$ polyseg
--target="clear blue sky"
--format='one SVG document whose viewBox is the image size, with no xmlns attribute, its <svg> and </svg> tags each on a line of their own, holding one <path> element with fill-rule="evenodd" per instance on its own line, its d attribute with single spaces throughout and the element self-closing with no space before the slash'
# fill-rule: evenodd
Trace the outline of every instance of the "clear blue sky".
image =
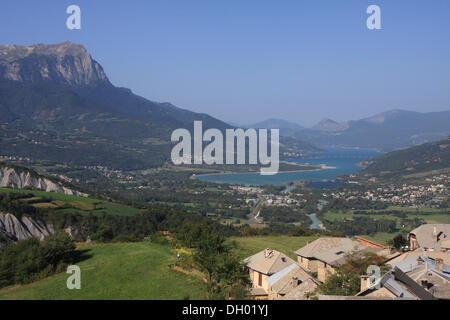
<svg viewBox="0 0 450 320">
<path fill-rule="evenodd" d="M 279 0 L 148 0 L 144 1 L 64 0 L 46 1 L 1 0 L 0 5 L 0 44 L 58 43 L 67 40 L 83 44 L 97 61 L 103 65 L 111 81 L 118 86 L 129 87 L 136 93 L 155 101 L 167 101 L 184 108 L 207 113 L 227 121 L 249 123 L 275 117 L 309 126 L 325 117 L 340 121 L 365 117 L 394 108 L 424 111 L 450 110 L 450 0 L 370 0 Z M 66 7 L 71 4 L 80 5 L 82 12 L 82 31 L 66 30 Z M 371 31 L 366 28 L 366 8 L 371 4 L 380 5 L 382 12 L 382 30 Z"/>
</svg>

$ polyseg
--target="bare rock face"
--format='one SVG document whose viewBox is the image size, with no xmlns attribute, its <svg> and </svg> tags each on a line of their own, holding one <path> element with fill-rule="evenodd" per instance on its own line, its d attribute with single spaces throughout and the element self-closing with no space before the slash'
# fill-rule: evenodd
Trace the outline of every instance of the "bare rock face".
<svg viewBox="0 0 450 320">
<path fill-rule="evenodd" d="M 27 239 L 31 237 L 36 237 L 41 240 L 52 233 L 53 233 L 53 228 L 49 229 L 44 223 L 34 220 L 28 217 L 24 217 L 20 220 L 15 216 L 11 214 L 7 213 L 5 214 L 0 212 L 0 233 L 8 239 L 12 241 L 16 241 L 23 240 Z"/>
<path fill-rule="evenodd" d="M 79 233 L 77 229 L 71 226 L 67 227 L 64 231 L 72 238 L 76 238 L 77 237 Z"/>
<path fill-rule="evenodd" d="M 72 86 L 88 86 L 100 83 L 110 83 L 100 64 L 93 59 L 82 45 L 66 42 L 54 45 L 38 44 L 30 46 L 6 45 L 0 45 L 0 79 L 27 82 L 40 82 L 63 83 Z"/>
<path fill-rule="evenodd" d="M 16 168 L 5 165 L 0 165 L 0 187 L 4 187 L 18 189 L 32 188 L 35 189 L 43 190 L 47 192 L 54 192 L 61 193 L 69 195 L 75 195 L 80 196 L 87 197 L 87 194 L 82 193 L 75 190 L 70 189 L 59 184 L 49 179 L 39 175 L 27 170 L 20 170 Z"/>
</svg>

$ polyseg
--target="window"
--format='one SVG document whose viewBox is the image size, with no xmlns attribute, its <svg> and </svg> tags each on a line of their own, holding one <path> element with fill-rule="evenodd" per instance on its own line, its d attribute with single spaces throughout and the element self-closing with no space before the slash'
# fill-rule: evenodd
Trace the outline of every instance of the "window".
<svg viewBox="0 0 450 320">
<path fill-rule="evenodd" d="M 262 274 L 261 273 L 257 274 L 259 275 L 258 281 L 258 285 L 261 286 L 262 286 Z"/>
</svg>

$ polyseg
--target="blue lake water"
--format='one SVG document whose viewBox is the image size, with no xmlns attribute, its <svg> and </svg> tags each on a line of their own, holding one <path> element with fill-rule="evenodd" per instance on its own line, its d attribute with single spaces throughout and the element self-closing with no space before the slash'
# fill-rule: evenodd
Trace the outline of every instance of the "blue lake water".
<svg viewBox="0 0 450 320">
<path fill-rule="evenodd" d="M 289 182 L 303 180 L 320 181 L 333 180 L 341 175 L 354 173 L 362 169 L 356 163 L 373 157 L 382 154 L 375 150 L 359 149 L 330 148 L 321 153 L 313 154 L 307 158 L 290 160 L 293 162 L 316 164 L 325 164 L 335 169 L 325 169 L 314 171 L 292 172 L 281 172 L 272 176 L 264 176 L 257 173 L 220 174 L 199 176 L 196 178 L 204 181 L 245 185 L 266 185 L 264 184 L 280 185 Z"/>
</svg>

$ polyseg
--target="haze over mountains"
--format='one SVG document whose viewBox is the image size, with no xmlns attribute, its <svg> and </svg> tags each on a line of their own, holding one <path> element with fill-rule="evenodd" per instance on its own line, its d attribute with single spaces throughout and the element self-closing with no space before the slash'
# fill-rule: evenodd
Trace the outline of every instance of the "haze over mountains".
<svg viewBox="0 0 450 320">
<path fill-rule="evenodd" d="M 303 129 L 304 127 L 296 123 L 280 119 L 267 119 L 269 120 L 262 121 L 257 123 L 245 125 L 242 125 L 243 127 L 248 128 L 253 128 L 257 129 L 259 128 L 276 129 L 280 129 L 280 135 L 287 136 L 291 136 L 295 133 Z"/>
<path fill-rule="evenodd" d="M 450 111 L 423 113 L 401 110 L 393 110 L 387 112 L 381 113 L 371 117 L 355 121 L 350 121 L 343 123 L 338 123 L 328 119 L 321 122 L 312 128 L 308 129 L 302 130 L 294 134 L 295 138 L 304 139 L 320 146 L 334 146 L 347 147 L 376 148 L 385 151 L 390 151 L 396 149 L 419 144 L 436 140 L 450 134 Z"/>
<path fill-rule="evenodd" d="M 180 128 L 192 129 L 194 120 L 202 120 L 204 129 L 215 128 L 222 130 L 233 127 L 206 114 L 201 114 L 178 108 L 169 103 L 161 103 L 150 101 L 134 94 L 130 89 L 115 87 L 108 79 L 101 65 L 92 58 L 83 46 L 69 42 L 53 45 L 40 44 L 27 47 L 14 45 L 0 45 L 0 148 L 0 155 L 11 155 L 49 161 L 53 163 L 64 163 L 78 165 L 100 165 L 122 169 L 140 169 L 159 166 L 170 160 L 171 143 L 170 136 L 173 130 Z M 281 140 L 282 148 L 294 152 L 318 151 L 309 144 L 290 138 L 288 142 Z"/>
<path fill-rule="evenodd" d="M 365 168 L 357 174 L 358 176 L 367 179 L 371 177 L 375 177 L 379 180 L 393 180 L 397 182 L 416 179 L 422 181 L 427 178 L 431 181 L 433 177 L 442 174 L 450 174 L 450 137 L 446 137 L 439 140 L 408 148 L 391 152 L 363 162 Z"/>
<path fill-rule="evenodd" d="M 357 120 L 342 122 L 337 122 L 331 119 L 326 118 L 310 128 L 304 128 L 294 123 L 278 119 L 270 119 L 247 127 L 266 128 L 270 128 L 279 127 L 281 133 L 287 136 L 291 136 L 303 141 L 307 141 L 320 147 L 330 147 L 375 148 L 384 151 L 391 151 L 397 149 L 437 140 L 450 134 L 450 111 L 435 112 L 423 113 L 396 109 L 390 111 L 377 114 L 373 116 Z"/>
</svg>

